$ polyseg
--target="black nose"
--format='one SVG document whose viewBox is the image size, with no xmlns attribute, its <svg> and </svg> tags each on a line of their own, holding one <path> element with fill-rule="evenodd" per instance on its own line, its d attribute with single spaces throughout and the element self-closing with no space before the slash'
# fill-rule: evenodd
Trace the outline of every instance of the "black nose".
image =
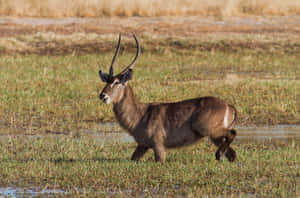
<svg viewBox="0 0 300 198">
<path fill-rule="evenodd" d="M 103 100 L 105 96 L 104 92 L 103 94 L 102 92 L 99 97 L 101 101 L 102 100 Z"/>
</svg>

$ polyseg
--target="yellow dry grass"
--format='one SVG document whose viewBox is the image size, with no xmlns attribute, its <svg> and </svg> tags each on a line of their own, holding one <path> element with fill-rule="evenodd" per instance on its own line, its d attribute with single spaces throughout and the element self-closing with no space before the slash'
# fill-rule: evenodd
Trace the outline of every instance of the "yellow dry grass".
<svg viewBox="0 0 300 198">
<path fill-rule="evenodd" d="M 87 17 L 110 16 L 189 16 L 194 15 L 223 17 L 224 16 L 260 15 L 293 15 L 300 14 L 300 0 L 234 0 L 174 0 L 170 1 L 160 0 L 113 0 L 115 1 L 107 0 L 42 0 L 44 1 L 38 0 L 0 0 L 0 15 L 5 16 L 47 17 L 69 17 L 78 16 Z"/>
</svg>

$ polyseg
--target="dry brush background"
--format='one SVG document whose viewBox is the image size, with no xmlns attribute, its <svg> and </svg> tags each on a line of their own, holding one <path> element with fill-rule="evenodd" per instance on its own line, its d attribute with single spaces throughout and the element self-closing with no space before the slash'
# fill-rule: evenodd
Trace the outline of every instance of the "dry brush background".
<svg viewBox="0 0 300 198">
<path fill-rule="evenodd" d="M 215 16 L 219 17 L 228 16 L 259 15 L 293 15 L 300 14 L 300 1 L 296 0 L 222 0 L 174 0 L 170 1 L 158 0 L 144 0 L 140 1 L 136 0 L 66 0 L 63 1 L 59 0 L 9 0 L 0 0 L 0 15 L 5 16 L 47 17 L 72 17 L 77 16 L 86 17 L 109 16 L 189 16 L 193 15 L 210 16 Z"/>
</svg>

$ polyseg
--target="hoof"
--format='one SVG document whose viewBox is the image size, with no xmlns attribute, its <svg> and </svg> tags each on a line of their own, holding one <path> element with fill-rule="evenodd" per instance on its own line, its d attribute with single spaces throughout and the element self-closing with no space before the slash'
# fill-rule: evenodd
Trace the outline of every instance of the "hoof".
<svg viewBox="0 0 300 198">
<path fill-rule="evenodd" d="M 219 160 L 217 161 L 221 160 L 222 154 L 221 156 L 220 152 L 216 152 L 215 154 L 216 160 Z"/>
<path fill-rule="evenodd" d="M 232 148 L 228 148 L 228 149 L 225 155 L 230 162 L 236 161 L 235 160 L 237 156 L 236 153 Z"/>
</svg>

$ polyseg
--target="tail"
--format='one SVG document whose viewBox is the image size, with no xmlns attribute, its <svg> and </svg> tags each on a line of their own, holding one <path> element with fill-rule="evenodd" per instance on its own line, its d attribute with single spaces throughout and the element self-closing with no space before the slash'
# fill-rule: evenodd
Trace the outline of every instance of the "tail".
<svg viewBox="0 0 300 198">
<path fill-rule="evenodd" d="M 232 129 L 230 131 L 232 136 L 235 137 L 237 134 L 236 130 Z"/>
</svg>

